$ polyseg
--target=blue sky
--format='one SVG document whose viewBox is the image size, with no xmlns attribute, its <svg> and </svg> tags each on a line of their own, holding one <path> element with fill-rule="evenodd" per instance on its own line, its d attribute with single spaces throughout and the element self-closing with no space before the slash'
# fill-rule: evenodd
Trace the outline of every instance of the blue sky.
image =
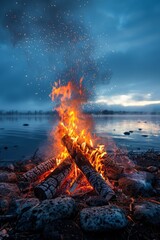
<svg viewBox="0 0 160 240">
<path fill-rule="evenodd" d="M 84 75 L 84 85 L 88 92 L 88 102 L 90 107 L 98 109 L 149 110 L 160 110 L 160 104 L 160 32 L 159 28 L 160 24 L 160 2 L 157 0 L 127 0 L 123 1 L 113 0 L 69 0 L 71 1 L 63 0 L 25 0 L 2 0 L 0 11 L 0 92 L 0 109 L 37 110 L 51 110 L 52 104 L 49 95 L 54 81 L 61 79 L 62 83 L 66 83 L 71 79 L 78 82 L 80 77 Z"/>
</svg>

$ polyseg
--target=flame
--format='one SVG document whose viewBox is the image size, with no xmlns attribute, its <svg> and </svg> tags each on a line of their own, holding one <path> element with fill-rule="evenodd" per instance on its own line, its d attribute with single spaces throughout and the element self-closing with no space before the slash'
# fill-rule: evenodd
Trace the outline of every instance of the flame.
<svg viewBox="0 0 160 240">
<path fill-rule="evenodd" d="M 96 145 L 96 142 L 92 135 L 92 130 L 93 124 L 91 116 L 85 115 L 82 110 L 82 106 L 86 101 L 85 92 L 82 86 L 83 78 L 81 78 L 78 87 L 71 82 L 64 86 L 61 86 L 61 82 L 59 81 L 55 83 L 52 90 L 51 97 L 52 101 L 57 104 L 55 108 L 59 116 L 60 120 L 56 128 L 56 130 L 52 131 L 52 135 L 54 139 L 54 147 L 57 151 L 57 155 L 56 157 L 57 161 L 57 165 L 63 161 L 69 155 L 67 149 L 62 145 L 61 140 L 64 135 L 68 135 L 73 141 L 76 146 L 80 148 L 83 153 L 87 158 L 93 166 L 101 175 L 105 179 L 103 160 L 104 156 L 107 154 L 105 150 L 104 145 Z M 75 180 L 79 173 L 79 169 L 74 165 L 75 170 L 74 173 L 75 175 L 73 179 Z"/>
</svg>

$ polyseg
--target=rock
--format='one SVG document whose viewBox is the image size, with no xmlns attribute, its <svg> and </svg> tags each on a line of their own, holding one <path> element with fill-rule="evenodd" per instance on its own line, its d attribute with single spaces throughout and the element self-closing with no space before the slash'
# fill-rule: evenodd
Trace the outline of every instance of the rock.
<svg viewBox="0 0 160 240">
<path fill-rule="evenodd" d="M 157 226 L 160 226 L 160 205 L 155 203 L 148 202 L 144 202 L 139 204 L 138 204 L 134 206 L 134 217 L 135 219 L 145 223 Z"/>
<path fill-rule="evenodd" d="M 16 148 L 19 146 L 17 145 L 12 146 L 15 148 Z"/>
<path fill-rule="evenodd" d="M 6 229 L 2 229 L 1 231 L 0 229 L 0 239 L 5 239 L 9 238 L 9 236 Z"/>
<path fill-rule="evenodd" d="M 24 123 L 23 126 L 29 126 L 29 124 L 28 123 Z"/>
<path fill-rule="evenodd" d="M 23 198 L 21 199 L 17 199 L 13 202 L 10 210 L 13 213 L 11 214 L 18 215 L 19 215 L 24 212 L 28 210 L 33 207 L 37 206 L 39 204 L 39 200 L 36 198 L 26 198 L 28 199 Z"/>
<path fill-rule="evenodd" d="M 6 197 L 10 198 L 14 198 L 20 195 L 20 191 L 17 185 L 12 183 L 0 183 L 0 198 L 4 198 Z"/>
<path fill-rule="evenodd" d="M 23 166 L 22 167 L 22 171 L 26 172 L 30 170 L 36 166 L 34 163 L 28 163 Z"/>
<path fill-rule="evenodd" d="M 0 170 L 8 171 L 12 171 L 12 173 L 15 169 L 13 164 L 4 164 L 6 165 L 2 164 L 2 166 L 0 163 Z"/>
<path fill-rule="evenodd" d="M 107 206 L 97 207 L 84 208 L 80 213 L 80 221 L 82 229 L 89 232 L 93 231 L 94 232 L 101 232 L 111 230 L 116 230 L 124 228 L 127 224 L 127 219 L 124 213 L 121 209 L 116 206 L 110 205 Z"/>
<path fill-rule="evenodd" d="M 124 132 L 124 135 L 130 135 L 130 132 Z"/>
<path fill-rule="evenodd" d="M 98 196 L 90 196 L 86 201 L 86 203 L 90 206 L 101 206 L 109 204 L 107 203 L 109 202 L 105 200 L 105 199 Z"/>
<path fill-rule="evenodd" d="M 147 137 L 149 136 L 145 134 L 144 134 L 140 136 Z"/>
<path fill-rule="evenodd" d="M 69 197 L 62 198 L 64 197 L 59 197 L 57 198 L 43 201 L 38 205 L 29 209 L 30 210 L 26 211 L 21 215 L 17 224 L 17 231 L 23 232 L 24 231 L 36 231 L 43 230 L 45 226 L 46 225 L 52 223 L 54 220 L 67 218 L 71 216 L 75 211 L 76 205 L 74 199 L 73 199 Z M 34 225 L 34 230 L 33 228 Z"/>
<path fill-rule="evenodd" d="M 128 132 L 132 133 L 135 131 L 131 130 Z"/>
<path fill-rule="evenodd" d="M 142 128 L 138 128 L 139 131 L 142 131 Z"/>
<path fill-rule="evenodd" d="M 13 164 L 9 164 L 5 167 L 8 167 L 5 169 L 8 169 L 10 171 L 14 171 L 14 165 Z"/>
<path fill-rule="evenodd" d="M 7 212 L 9 208 L 9 203 L 7 199 L 0 199 L 0 214 L 3 214 Z"/>
<path fill-rule="evenodd" d="M 49 240 L 47 239 L 51 239 L 62 240 L 60 239 L 69 240 L 79 240 L 83 239 L 83 236 L 81 230 L 77 224 L 73 221 L 69 220 L 64 220 L 58 220 L 53 222 L 53 223 L 46 225 L 44 230 L 43 235 L 44 239 Z"/>
<path fill-rule="evenodd" d="M 156 191 L 154 189 L 152 185 L 155 179 L 153 174 L 147 172 L 141 171 L 137 172 L 128 174 L 121 178 L 120 178 L 118 182 L 120 187 L 126 195 L 137 197 L 138 196 L 149 197 L 154 195 Z"/>
<path fill-rule="evenodd" d="M 160 178 L 157 178 L 155 184 L 155 188 L 157 192 L 158 196 L 160 196 Z"/>
<path fill-rule="evenodd" d="M 159 170 L 158 169 L 156 166 L 148 166 L 147 169 L 149 172 L 153 173 Z"/>
<path fill-rule="evenodd" d="M 0 182 L 17 182 L 17 177 L 15 173 L 13 172 L 6 172 L 2 171 L 4 172 L 0 172 Z"/>
</svg>

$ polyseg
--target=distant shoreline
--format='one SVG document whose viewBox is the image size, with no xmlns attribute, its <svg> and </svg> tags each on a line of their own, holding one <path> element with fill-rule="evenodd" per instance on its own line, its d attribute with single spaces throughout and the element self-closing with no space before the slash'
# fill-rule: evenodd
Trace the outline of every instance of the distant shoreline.
<svg viewBox="0 0 160 240">
<path fill-rule="evenodd" d="M 152 111 L 152 112 L 134 111 L 118 111 L 105 110 L 101 111 L 84 111 L 85 114 L 102 115 L 160 115 L 160 112 Z M 15 111 L 10 110 L 12 111 L 0 111 L 0 116 L 30 116 L 34 116 L 57 115 L 57 112 L 55 111 L 27 111 L 23 112 Z"/>
</svg>

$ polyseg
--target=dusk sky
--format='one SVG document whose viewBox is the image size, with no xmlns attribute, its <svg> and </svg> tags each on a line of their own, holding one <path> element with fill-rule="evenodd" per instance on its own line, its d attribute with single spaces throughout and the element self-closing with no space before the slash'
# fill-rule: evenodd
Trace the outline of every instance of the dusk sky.
<svg viewBox="0 0 160 240">
<path fill-rule="evenodd" d="M 51 110 L 53 105 L 49 96 L 53 83 L 59 79 L 64 84 L 70 80 L 79 81 L 80 77 L 84 77 L 83 83 L 88 92 L 88 102 L 91 107 L 96 109 L 147 110 L 160 110 L 160 0 L 154 0 L 56 0 L 1 0 L 0 17 L 0 110 Z"/>
</svg>

